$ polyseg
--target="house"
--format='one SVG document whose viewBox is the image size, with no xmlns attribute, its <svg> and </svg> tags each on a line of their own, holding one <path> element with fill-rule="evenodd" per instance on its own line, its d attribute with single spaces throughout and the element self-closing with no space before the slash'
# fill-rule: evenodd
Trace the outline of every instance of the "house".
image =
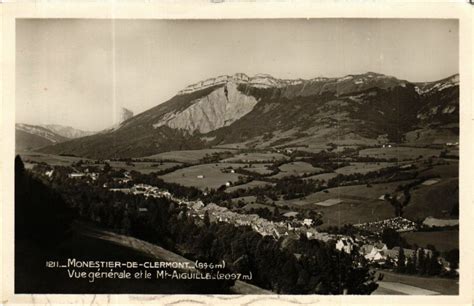
<svg viewBox="0 0 474 306">
<path fill-rule="evenodd" d="M 287 218 L 292 218 L 296 217 L 299 213 L 298 212 L 290 211 L 291 212 L 284 213 L 283 216 Z"/>
<path fill-rule="evenodd" d="M 319 241 L 321 237 L 321 233 L 319 233 L 316 229 L 312 228 L 305 230 L 296 231 L 296 233 L 299 232 L 305 234 L 308 239 L 319 239 Z"/>
<path fill-rule="evenodd" d="M 226 187 L 229 187 L 233 184 L 229 181 L 227 181 L 225 184 Z"/>
<path fill-rule="evenodd" d="M 344 251 L 345 253 L 349 254 L 352 252 L 353 248 L 353 243 L 350 239 L 344 238 L 340 238 L 336 243 L 336 249 L 340 251 Z"/>
<path fill-rule="evenodd" d="M 441 266 L 442 266 L 443 270 L 447 271 L 451 271 L 450 263 L 444 258 L 442 257 L 438 257 L 438 261 Z"/>
<path fill-rule="evenodd" d="M 83 173 L 71 173 L 67 176 L 70 178 L 80 178 L 85 176 L 85 174 Z"/>
<path fill-rule="evenodd" d="M 116 192 L 130 193 L 130 189 L 128 188 L 110 188 L 109 191 Z"/>
<path fill-rule="evenodd" d="M 46 171 L 45 174 L 46 176 L 51 177 L 53 175 L 54 171 L 55 170 L 48 170 L 50 171 Z"/>
<path fill-rule="evenodd" d="M 381 253 L 385 258 L 391 261 L 396 264 L 398 263 L 398 260 L 399 250 L 389 249 L 385 250 L 384 249 Z"/>
<path fill-rule="evenodd" d="M 199 179 L 203 179 L 204 177 L 204 175 L 197 175 L 198 180 Z"/>
<path fill-rule="evenodd" d="M 386 257 L 382 254 L 382 250 L 381 250 L 374 245 L 363 245 L 361 249 L 361 251 L 364 256 L 368 261 L 377 262 L 381 262 L 385 261 Z"/>
<path fill-rule="evenodd" d="M 398 260 L 400 251 L 400 247 L 397 246 L 387 250 L 383 250 L 382 253 L 385 256 L 396 264 L 398 264 Z M 405 257 L 405 264 L 407 263 L 409 258 L 413 258 L 415 254 L 416 251 L 412 249 L 404 248 L 403 249 L 403 253 Z"/>
<path fill-rule="evenodd" d="M 384 251 L 388 250 L 387 246 L 383 243 L 379 242 L 380 243 L 372 244 L 366 244 L 361 247 L 360 250 L 361 253 L 364 254 L 367 259 L 376 260 L 375 258 L 379 259 L 384 258 L 383 251 Z"/>
<path fill-rule="evenodd" d="M 313 220 L 311 219 L 307 218 L 303 220 L 302 224 L 307 226 L 311 226 L 313 224 Z"/>
<path fill-rule="evenodd" d="M 205 206 L 203 202 L 199 200 L 199 201 L 194 202 L 191 207 L 192 209 L 197 210 L 198 210 L 204 207 Z"/>
</svg>

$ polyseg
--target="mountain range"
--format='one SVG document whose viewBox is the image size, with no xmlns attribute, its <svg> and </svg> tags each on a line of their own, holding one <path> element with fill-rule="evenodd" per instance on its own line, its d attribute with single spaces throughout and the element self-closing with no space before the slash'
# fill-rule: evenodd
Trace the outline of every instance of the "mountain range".
<svg viewBox="0 0 474 306">
<path fill-rule="evenodd" d="M 35 125 L 20 123 L 15 124 L 16 144 L 16 150 L 32 150 L 73 139 L 82 137 L 94 134 L 94 132 L 84 131 L 72 127 L 55 124 L 39 125 Z"/>
<path fill-rule="evenodd" d="M 16 146 L 18 150 L 32 150 L 69 140 L 83 137 L 95 134 L 100 132 L 86 131 L 67 126 L 56 124 L 33 125 L 29 124 L 18 123 L 15 127 L 16 129 Z M 102 133 L 106 133 L 119 127 L 122 122 L 134 116 L 131 110 L 121 107 L 116 114 L 118 122 L 116 125 L 108 129 L 101 131 Z"/>
<path fill-rule="evenodd" d="M 133 157 L 145 156 L 172 150 L 195 149 L 217 146 L 238 146 L 242 148 L 260 148 L 282 146 L 319 146 L 329 143 L 345 145 L 373 145 L 387 142 L 402 143 L 413 145 L 426 145 L 456 141 L 459 136 L 459 74 L 434 82 L 412 82 L 373 72 L 338 78 L 289 79 L 278 79 L 266 74 L 260 74 L 250 77 L 241 73 L 229 76 L 221 76 L 190 85 L 180 91 L 171 99 L 124 121 L 118 127 L 95 134 L 62 142 L 57 141 L 39 150 L 46 153 L 69 154 L 94 158 Z"/>
</svg>

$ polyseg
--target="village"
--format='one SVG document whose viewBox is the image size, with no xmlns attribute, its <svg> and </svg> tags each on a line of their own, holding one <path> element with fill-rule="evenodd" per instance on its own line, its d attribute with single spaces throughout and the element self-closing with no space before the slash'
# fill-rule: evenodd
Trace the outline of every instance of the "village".
<svg viewBox="0 0 474 306">
<path fill-rule="evenodd" d="M 136 184 L 129 188 L 110 188 L 109 190 L 115 192 L 121 192 L 157 198 L 164 197 L 188 208 L 187 215 L 202 222 L 207 214 L 211 223 L 223 222 L 238 226 L 250 226 L 254 231 L 263 236 L 270 236 L 277 240 L 284 236 L 290 239 L 297 239 L 304 237 L 309 240 L 313 239 L 328 242 L 333 242 L 337 250 L 350 254 L 356 250 L 362 256 L 374 267 L 392 268 L 399 266 L 399 257 L 403 252 L 404 266 L 414 261 L 416 257 L 422 256 L 433 257 L 433 251 L 426 248 L 409 249 L 396 246 L 389 249 L 385 243 L 363 235 L 357 234 L 352 237 L 348 235 L 334 234 L 318 231 L 314 226 L 313 220 L 308 218 L 298 219 L 293 215 L 286 221 L 275 222 L 262 218 L 256 214 L 243 214 L 235 212 L 214 203 L 205 204 L 201 200 L 191 201 L 174 196 L 167 190 L 145 184 Z M 355 227 L 362 228 L 380 234 L 384 228 L 390 228 L 400 232 L 414 231 L 418 228 L 415 223 L 401 217 L 396 217 L 380 221 L 354 225 Z M 436 259 L 446 272 L 451 270 L 449 262 L 439 255 Z M 147 213 L 147 208 L 138 208 L 140 213 Z"/>
</svg>

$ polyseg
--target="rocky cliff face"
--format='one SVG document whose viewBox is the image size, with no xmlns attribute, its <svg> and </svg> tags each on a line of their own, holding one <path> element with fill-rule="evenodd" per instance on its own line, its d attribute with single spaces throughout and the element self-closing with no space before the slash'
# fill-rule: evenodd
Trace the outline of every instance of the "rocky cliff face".
<svg viewBox="0 0 474 306">
<path fill-rule="evenodd" d="M 134 113 L 130 110 L 126 108 L 122 108 L 121 111 L 120 116 L 119 123 L 121 123 L 133 117 Z"/>
<path fill-rule="evenodd" d="M 245 115 L 249 113 L 258 102 L 255 97 L 246 95 L 239 91 L 235 82 L 230 81 L 224 86 L 216 89 L 206 96 L 195 100 L 191 102 L 191 106 L 180 112 L 171 112 L 166 114 L 157 122 L 153 125 L 154 129 L 165 125 L 171 128 L 184 130 L 190 133 L 198 132 L 203 134 L 230 125 Z"/>
</svg>

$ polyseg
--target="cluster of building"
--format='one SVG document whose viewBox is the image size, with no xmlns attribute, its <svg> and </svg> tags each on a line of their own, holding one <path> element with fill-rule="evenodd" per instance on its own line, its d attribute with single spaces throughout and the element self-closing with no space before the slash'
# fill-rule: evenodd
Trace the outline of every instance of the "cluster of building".
<svg viewBox="0 0 474 306">
<path fill-rule="evenodd" d="M 77 171 L 68 174 L 69 179 L 70 178 L 89 178 L 93 180 L 94 181 L 98 179 L 99 175 L 98 173 L 94 172 L 89 172 L 86 168 L 83 172 Z M 50 171 L 52 171 L 51 169 Z M 47 173 L 46 175 L 48 175 Z"/>
<path fill-rule="evenodd" d="M 455 147 L 459 148 L 459 142 L 448 142 L 447 141 L 446 146 L 451 147 Z"/>
<path fill-rule="evenodd" d="M 395 230 L 398 232 L 402 232 L 413 231 L 417 229 L 417 224 L 414 222 L 404 218 L 400 217 L 396 217 L 392 218 L 379 221 L 367 222 L 368 223 L 355 224 L 354 226 L 362 229 L 370 231 L 376 233 L 382 233 L 384 229 L 390 228 Z"/>
<path fill-rule="evenodd" d="M 386 245 L 382 243 L 377 243 L 375 244 L 366 244 L 359 248 L 359 252 L 370 262 L 377 265 L 384 265 L 388 264 L 396 267 L 399 263 L 400 247 L 396 246 L 389 250 Z M 433 255 L 433 251 L 429 249 L 422 248 L 414 249 L 407 248 L 403 248 L 403 252 L 405 259 L 405 264 L 407 264 L 409 260 L 414 260 L 415 255 L 419 258 L 422 252 L 425 257 L 429 256 L 432 257 Z M 450 271 L 450 267 L 449 263 L 443 257 L 439 256 L 437 260 L 441 265 L 445 271 Z"/>
<path fill-rule="evenodd" d="M 197 218 L 204 219 L 205 214 L 207 213 L 211 222 L 223 222 L 232 224 L 236 226 L 249 226 L 256 232 L 263 236 L 271 236 L 277 239 L 283 236 L 290 236 L 299 237 L 302 233 L 309 239 L 317 239 L 325 241 L 333 239 L 332 235 L 325 233 L 319 233 L 316 229 L 312 228 L 313 220 L 307 219 L 289 222 L 278 221 L 280 222 L 271 221 L 261 217 L 256 214 L 242 214 L 232 211 L 225 207 L 219 206 L 213 203 L 206 205 L 201 201 L 187 201 L 175 199 L 180 205 L 186 205 L 189 209 L 188 213 L 189 215 Z"/>
<path fill-rule="evenodd" d="M 161 197 L 172 198 L 172 197 L 171 193 L 166 190 L 153 186 L 145 184 L 136 184 L 129 188 L 109 188 L 110 191 L 127 193 L 128 194 L 140 195 L 139 194 L 146 196 L 144 197 L 150 197 L 159 198 Z"/>
</svg>

